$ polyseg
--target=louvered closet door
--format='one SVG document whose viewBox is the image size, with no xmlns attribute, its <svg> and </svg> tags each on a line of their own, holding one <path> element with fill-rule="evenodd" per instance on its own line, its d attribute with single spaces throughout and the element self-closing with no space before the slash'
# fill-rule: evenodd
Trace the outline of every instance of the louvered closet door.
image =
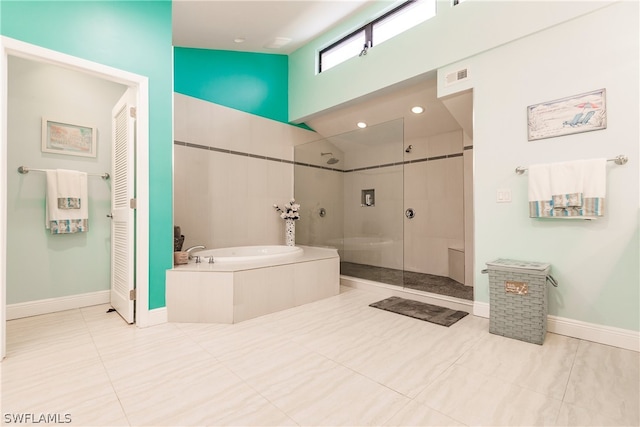
<svg viewBox="0 0 640 427">
<path fill-rule="evenodd" d="M 134 168 L 135 130 L 135 92 L 129 88 L 112 110 L 112 159 L 113 163 L 112 174 L 112 188 L 111 279 L 111 304 L 127 323 L 134 323 L 134 315 L 135 261 L 134 243 L 135 211 L 131 204 L 134 197 L 134 182 L 135 172 Z"/>
</svg>

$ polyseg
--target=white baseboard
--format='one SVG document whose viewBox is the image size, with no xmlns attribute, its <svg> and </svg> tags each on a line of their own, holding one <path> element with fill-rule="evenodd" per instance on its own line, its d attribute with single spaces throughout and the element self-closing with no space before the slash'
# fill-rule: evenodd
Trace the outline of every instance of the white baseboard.
<svg viewBox="0 0 640 427">
<path fill-rule="evenodd" d="M 6 320 L 10 320 L 50 313 L 79 308 L 89 306 L 110 303 L 110 290 L 104 290 L 95 292 L 48 299 L 46 299 L 6 305 Z"/>
<path fill-rule="evenodd" d="M 6 320 L 11 320 L 39 315 L 74 309 L 96 305 L 110 303 L 110 290 L 105 290 L 96 292 L 39 300 L 13 304 L 6 306 Z M 149 309 L 146 321 L 143 326 L 137 321 L 139 327 L 146 327 L 166 323 L 167 321 L 167 311 L 166 307 L 150 310 Z"/>
<path fill-rule="evenodd" d="M 640 352 L 640 332 L 590 323 L 549 315 L 547 325 L 547 330 L 554 333 L 582 339 L 608 345 L 635 351 Z"/>
<path fill-rule="evenodd" d="M 626 349 L 640 352 L 640 332 L 585 322 L 551 315 L 547 315 L 547 331 L 553 333 Z M 489 318 L 490 312 L 490 304 L 481 302 L 474 302 L 473 310 L 473 314 L 477 316 Z"/>
<path fill-rule="evenodd" d="M 148 315 L 146 321 L 143 325 L 138 325 L 141 327 L 145 327 L 154 326 L 160 324 L 167 323 L 168 319 L 167 310 L 165 306 L 160 308 L 154 309 L 148 311 Z"/>
<path fill-rule="evenodd" d="M 473 308 L 473 314 L 476 316 L 480 317 L 489 318 L 490 307 L 488 303 L 474 301 Z"/>
</svg>

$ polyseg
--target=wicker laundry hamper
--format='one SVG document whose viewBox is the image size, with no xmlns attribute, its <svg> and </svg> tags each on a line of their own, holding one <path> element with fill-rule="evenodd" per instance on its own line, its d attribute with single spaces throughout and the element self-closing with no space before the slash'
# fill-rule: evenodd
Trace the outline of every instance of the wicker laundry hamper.
<svg viewBox="0 0 640 427">
<path fill-rule="evenodd" d="M 488 268 L 482 272 L 488 272 L 490 285 L 490 333 L 541 345 L 544 341 L 547 329 L 548 298 L 547 281 L 557 287 L 557 281 L 550 275 L 551 265 L 546 263 L 532 262 L 504 259 L 498 259 L 494 261 L 486 263 Z"/>
</svg>

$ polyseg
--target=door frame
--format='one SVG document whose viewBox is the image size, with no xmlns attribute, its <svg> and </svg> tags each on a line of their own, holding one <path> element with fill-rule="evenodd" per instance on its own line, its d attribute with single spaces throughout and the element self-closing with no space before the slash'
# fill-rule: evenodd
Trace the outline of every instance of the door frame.
<svg viewBox="0 0 640 427">
<path fill-rule="evenodd" d="M 149 141 L 149 92 L 148 77 L 136 74 L 3 36 L 0 36 L 0 216 L 0 361 L 4 358 L 6 351 L 6 265 L 7 243 L 7 175 L 13 171 L 7 171 L 7 154 L 8 140 L 7 127 L 8 57 L 13 56 L 64 67 L 128 86 L 136 92 L 137 108 L 135 179 L 137 205 L 136 212 L 135 238 L 136 268 L 136 326 L 141 327 L 149 326 L 152 322 L 149 316 L 149 282 L 148 278 L 149 264 L 149 161 L 148 153 Z"/>
</svg>

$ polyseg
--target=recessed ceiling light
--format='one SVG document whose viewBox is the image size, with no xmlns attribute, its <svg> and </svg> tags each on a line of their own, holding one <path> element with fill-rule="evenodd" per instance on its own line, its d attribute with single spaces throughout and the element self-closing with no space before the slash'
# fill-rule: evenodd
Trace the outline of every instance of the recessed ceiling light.
<svg viewBox="0 0 640 427">
<path fill-rule="evenodd" d="M 358 122 L 357 125 L 358 127 L 362 129 L 362 128 L 366 128 L 367 126 L 368 125 L 364 122 Z"/>
<path fill-rule="evenodd" d="M 424 112 L 424 108 L 420 106 L 415 106 L 411 108 L 411 111 L 416 114 L 420 114 L 420 113 Z"/>
<path fill-rule="evenodd" d="M 242 43 L 246 41 L 247 40 L 243 37 L 236 37 L 234 40 L 235 43 Z"/>
</svg>

